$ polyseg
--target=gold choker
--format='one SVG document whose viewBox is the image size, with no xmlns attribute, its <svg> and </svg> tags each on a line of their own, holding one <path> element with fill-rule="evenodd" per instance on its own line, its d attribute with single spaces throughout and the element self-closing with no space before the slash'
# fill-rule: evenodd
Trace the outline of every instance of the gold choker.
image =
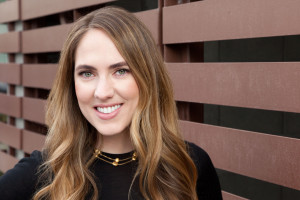
<svg viewBox="0 0 300 200">
<path fill-rule="evenodd" d="M 136 152 L 133 152 L 132 156 L 131 156 L 127 158 L 122 159 L 116 158 L 111 158 L 103 154 L 100 150 L 96 149 L 95 150 L 95 157 L 101 160 L 114 166 L 124 165 L 131 162 L 136 160 L 137 158 Z"/>
</svg>

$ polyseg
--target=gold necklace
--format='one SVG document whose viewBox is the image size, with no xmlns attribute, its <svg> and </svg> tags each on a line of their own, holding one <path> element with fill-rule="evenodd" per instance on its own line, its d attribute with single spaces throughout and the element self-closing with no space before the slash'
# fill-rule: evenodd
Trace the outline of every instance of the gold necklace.
<svg viewBox="0 0 300 200">
<path fill-rule="evenodd" d="M 133 153 L 132 156 L 131 156 L 127 158 L 122 159 L 116 158 L 111 158 L 103 154 L 100 150 L 96 149 L 95 150 L 95 157 L 101 160 L 114 166 L 124 165 L 131 162 L 136 160 L 137 158 L 136 152 Z"/>
</svg>

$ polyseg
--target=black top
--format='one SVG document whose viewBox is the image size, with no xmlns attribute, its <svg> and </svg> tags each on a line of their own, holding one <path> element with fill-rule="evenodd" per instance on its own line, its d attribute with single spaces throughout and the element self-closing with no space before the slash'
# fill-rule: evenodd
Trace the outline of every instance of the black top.
<svg viewBox="0 0 300 200">
<path fill-rule="evenodd" d="M 12 169 L 6 172 L 0 179 L 0 199 L 9 200 L 22 200 L 31 199 L 36 190 L 37 176 L 36 174 L 38 166 L 42 163 L 42 159 L 41 152 L 35 150 L 30 157 L 21 159 L 17 165 Z M 97 159 L 91 169 L 95 175 L 99 193 L 99 199 L 104 200 L 128 200 L 128 193 L 136 167 L 136 161 L 120 166 L 116 167 L 101 160 Z M 222 199 L 219 181 L 214 167 L 208 155 L 204 150 L 192 143 L 188 143 L 188 147 L 190 155 L 196 165 L 198 172 L 197 191 L 199 200 L 217 200 Z M 131 199 L 138 200 L 143 199 L 138 189 L 137 181 L 136 180 L 132 187 L 131 194 Z M 105 154 L 111 157 L 119 157 L 120 159 L 129 157 L 133 153 L 131 152 L 123 154 Z"/>
</svg>

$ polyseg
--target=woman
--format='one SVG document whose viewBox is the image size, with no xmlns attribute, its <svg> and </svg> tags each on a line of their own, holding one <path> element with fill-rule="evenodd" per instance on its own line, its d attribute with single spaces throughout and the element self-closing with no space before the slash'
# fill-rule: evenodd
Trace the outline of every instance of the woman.
<svg viewBox="0 0 300 200">
<path fill-rule="evenodd" d="M 168 76 L 160 53 L 147 28 L 133 15 L 121 9 L 108 7 L 90 13 L 75 23 L 63 47 L 56 78 L 48 99 L 46 120 L 49 130 L 44 148 L 42 153 L 35 151 L 30 158 L 25 158 L 3 176 L 0 181 L 0 193 L 5 197 L 15 199 L 61 199 L 144 199 L 153 200 L 168 199 L 173 200 L 222 199 L 218 179 L 214 168 L 207 154 L 200 148 L 193 144 L 184 142 L 178 128 L 176 107 L 173 97 L 171 82 Z"/>
</svg>

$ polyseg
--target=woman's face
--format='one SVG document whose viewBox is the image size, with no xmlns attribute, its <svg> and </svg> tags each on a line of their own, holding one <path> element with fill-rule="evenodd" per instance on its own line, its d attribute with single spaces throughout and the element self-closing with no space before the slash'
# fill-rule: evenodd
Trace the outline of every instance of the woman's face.
<svg viewBox="0 0 300 200">
<path fill-rule="evenodd" d="M 103 31 L 95 29 L 91 29 L 82 38 L 77 48 L 75 55 L 75 66 L 74 75 L 76 95 L 81 112 L 85 117 L 98 131 L 103 137 L 118 136 L 128 132 L 127 128 L 131 122 L 132 118 L 137 106 L 139 99 L 139 92 L 137 84 L 127 64 L 111 40 Z"/>
</svg>

